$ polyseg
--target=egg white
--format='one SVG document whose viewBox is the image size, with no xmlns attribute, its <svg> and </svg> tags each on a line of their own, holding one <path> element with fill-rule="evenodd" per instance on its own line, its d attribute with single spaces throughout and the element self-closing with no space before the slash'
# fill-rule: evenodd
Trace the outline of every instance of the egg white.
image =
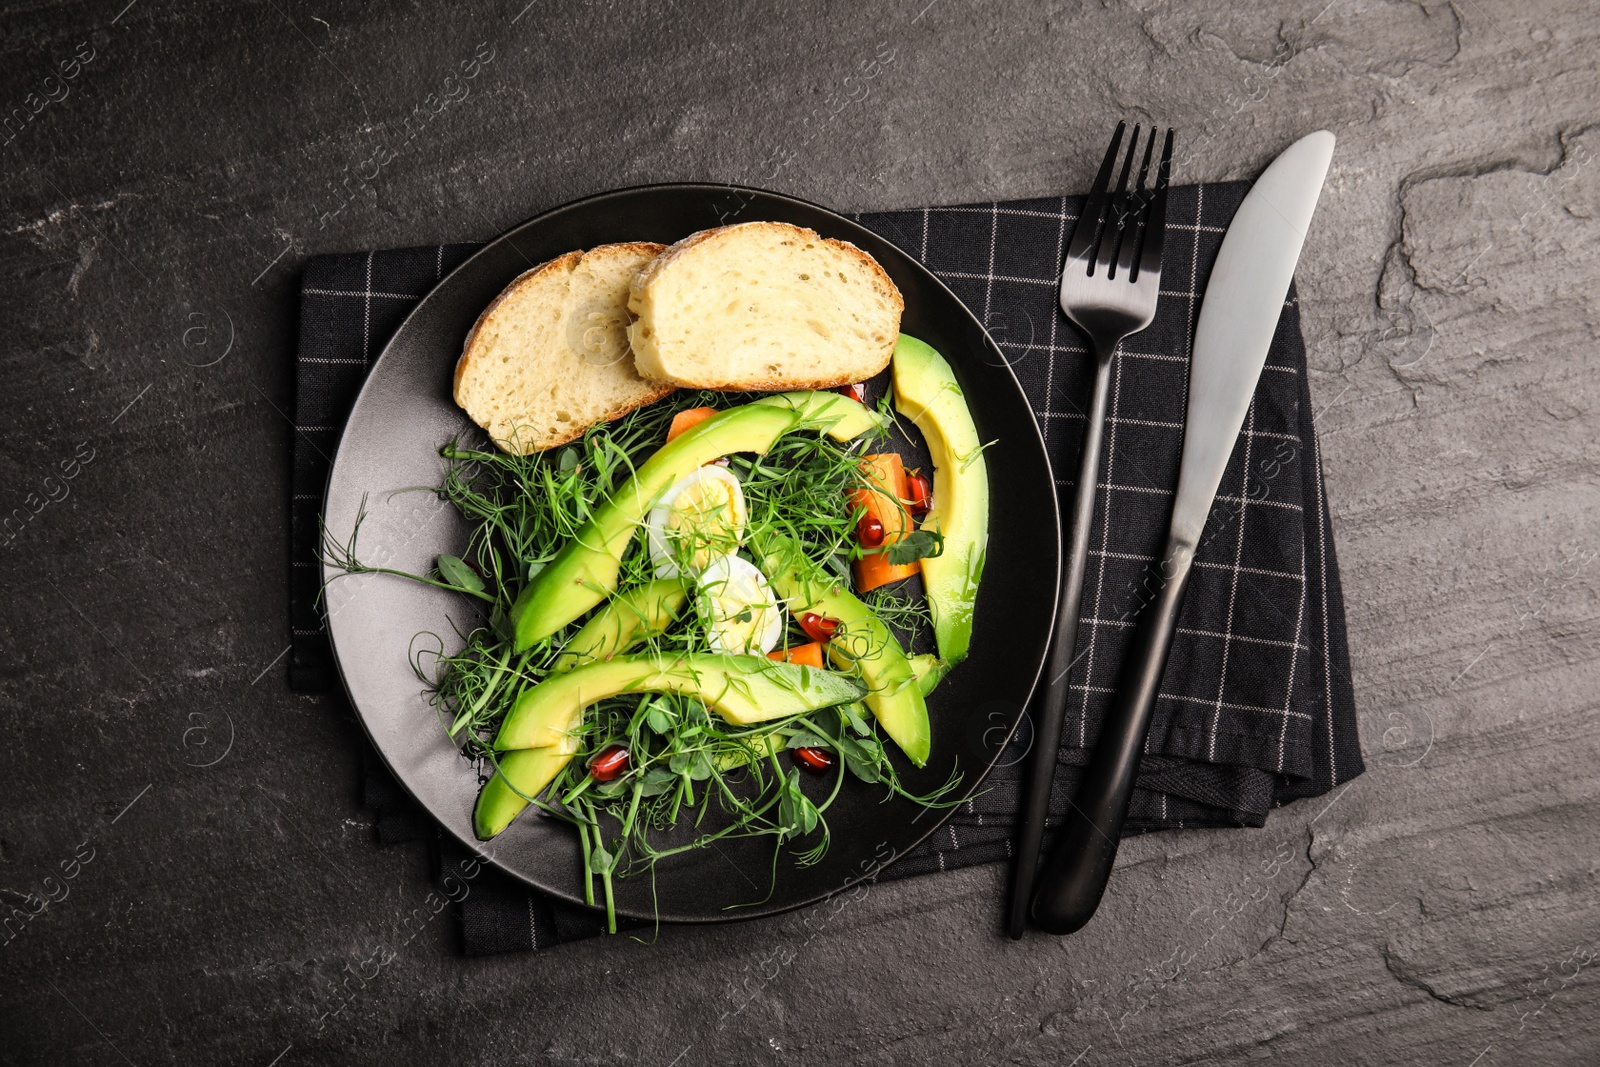
<svg viewBox="0 0 1600 1067">
<path fill-rule="evenodd" d="M 763 574 L 751 563 L 736 555 L 726 555 L 713 560 L 698 576 L 697 595 L 701 616 L 709 628 L 709 643 L 715 651 L 733 654 L 764 654 L 776 648 L 784 633 L 784 614 Z M 748 611 L 748 619 L 739 618 Z"/>
</svg>

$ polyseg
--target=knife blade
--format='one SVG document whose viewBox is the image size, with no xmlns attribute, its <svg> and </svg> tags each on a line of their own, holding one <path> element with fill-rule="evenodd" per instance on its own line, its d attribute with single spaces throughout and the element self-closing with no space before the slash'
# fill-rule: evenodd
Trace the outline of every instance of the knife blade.
<svg viewBox="0 0 1600 1067">
<path fill-rule="evenodd" d="M 1191 545 L 1197 544 L 1258 382 L 1332 155 L 1335 138 L 1330 131 L 1318 131 L 1292 144 L 1268 167 L 1248 193 L 1225 234 L 1206 288 L 1195 332 L 1179 483 L 1172 518 L 1172 535 Z"/>
<path fill-rule="evenodd" d="M 1109 880 L 1189 574 L 1205 524 L 1258 383 L 1332 155 L 1334 134 L 1323 130 L 1296 141 L 1267 167 L 1245 198 L 1228 227 L 1204 293 L 1194 339 L 1178 485 L 1161 571 L 1163 585 L 1141 614 L 1091 759 L 1034 897 L 1031 914 L 1039 927 L 1056 934 L 1073 933 L 1092 918 Z"/>
</svg>

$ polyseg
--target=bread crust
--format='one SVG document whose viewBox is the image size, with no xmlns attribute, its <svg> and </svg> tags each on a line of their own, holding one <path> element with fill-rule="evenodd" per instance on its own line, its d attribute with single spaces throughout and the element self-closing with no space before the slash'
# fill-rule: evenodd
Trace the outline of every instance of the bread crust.
<svg viewBox="0 0 1600 1067">
<path fill-rule="evenodd" d="M 650 256 L 652 260 L 667 250 L 668 246 L 656 242 L 634 241 L 632 242 L 619 242 L 598 246 L 589 250 L 587 255 L 610 250 L 627 250 Z"/>
<path fill-rule="evenodd" d="M 625 404 L 609 411 L 588 424 L 580 427 L 565 436 L 552 439 L 541 447 L 529 451 L 543 451 L 569 443 L 579 438 L 593 426 L 615 420 L 639 408 L 662 398 L 676 390 L 677 386 L 667 383 L 662 383 L 665 388 L 636 403 Z M 500 447 L 500 442 L 495 443 Z"/>
<path fill-rule="evenodd" d="M 669 246 L 635 275 L 630 284 L 629 309 L 638 318 L 646 290 L 656 277 L 703 244 L 729 237 L 736 231 L 763 230 L 784 236 L 817 241 L 849 257 L 864 267 L 871 278 L 870 286 L 884 299 L 893 305 L 897 321 L 904 313 L 904 299 L 897 286 L 876 259 L 852 243 L 841 239 L 825 238 L 812 229 L 788 223 L 758 220 L 697 231 Z M 872 372 L 864 375 L 849 373 L 809 380 L 772 378 L 755 381 L 714 381 L 701 378 L 691 380 L 639 370 L 641 377 L 670 383 L 676 387 L 701 388 L 716 391 L 761 391 L 810 390 L 834 388 L 864 380 L 885 369 L 891 360 L 895 343 L 892 337 L 885 346 Z"/>
</svg>

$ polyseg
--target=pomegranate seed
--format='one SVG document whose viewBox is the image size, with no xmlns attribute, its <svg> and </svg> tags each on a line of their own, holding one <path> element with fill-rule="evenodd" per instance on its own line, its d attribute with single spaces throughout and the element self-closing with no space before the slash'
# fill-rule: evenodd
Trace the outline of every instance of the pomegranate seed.
<svg viewBox="0 0 1600 1067">
<path fill-rule="evenodd" d="M 835 634 L 840 625 L 840 620 L 819 615 L 811 612 L 806 612 L 799 617 L 799 624 L 801 628 L 813 641 L 826 642 Z"/>
<path fill-rule="evenodd" d="M 719 457 L 710 462 L 714 465 L 725 467 L 730 467 L 730 462 L 727 456 Z"/>
<path fill-rule="evenodd" d="M 804 769 L 818 774 L 828 771 L 833 765 L 835 760 L 831 752 L 819 747 L 800 747 L 790 751 L 796 764 Z"/>
<path fill-rule="evenodd" d="M 839 388 L 838 392 L 849 397 L 859 403 L 866 404 L 866 398 L 865 389 L 863 383 L 854 383 Z"/>
<path fill-rule="evenodd" d="M 913 472 L 907 475 L 907 489 L 909 509 L 914 517 L 919 519 L 925 516 L 932 507 L 932 488 L 928 479 L 919 473 Z"/>
<path fill-rule="evenodd" d="M 589 773 L 597 782 L 611 782 L 627 771 L 630 759 L 629 749 L 620 744 L 613 744 L 605 747 L 589 760 Z"/>
<path fill-rule="evenodd" d="M 858 522 L 857 531 L 858 539 L 863 546 L 870 548 L 875 548 L 883 545 L 885 534 L 885 529 L 882 521 L 875 517 L 869 515 L 864 517 Z"/>
</svg>

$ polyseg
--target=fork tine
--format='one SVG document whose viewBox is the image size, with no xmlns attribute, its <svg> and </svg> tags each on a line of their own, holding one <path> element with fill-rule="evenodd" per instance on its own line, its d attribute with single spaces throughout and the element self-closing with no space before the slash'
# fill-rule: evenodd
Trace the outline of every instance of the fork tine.
<svg viewBox="0 0 1600 1067">
<path fill-rule="evenodd" d="M 1156 127 L 1152 126 L 1150 137 L 1146 144 L 1146 148 L 1141 165 L 1137 185 L 1137 192 L 1142 202 L 1148 188 L 1146 180 L 1148 176 L 1156 135 Z"/>
<path fill-rule="evenodd" d="M 1137 148 L 1141 126 L 1136 124 L 1124 160 L 1117 188 L 1111 199 L 1111 208 L 1108 214 L 1104 235 L 1100 244 L 1097 265 L 1108 279 L 1115 277 L 1119 249 L 1128 239 L 1130 211 L 1127 193 L 1128 180 Z M 1091 276 L 1095 273 L 1095 266 L 1091 265 L 1089 272 Z"/>
<path fill-rule="evenodd" d="M 1126 127 L 1126 122 L 1120 120 L 1099 170 L 1091 193 L 1087 199 L 1073 232 L 1067 255 L 1069 260 L 1088 257 L 1096 245 L 1099 234 L 1104 221 L 1111 175 Z"/>
<path fill-rule="evenodd" d="M 1131 198 L 1131 214 L 1130 231 L 1124 235 L 1119 252 L 1116 270 L 1131 281 L 1137 281 L 1137 275 L 1133 269 L 1147 230 L 1148 210 L 1151 205 L 1146 183 L 1156 139 L 1156 129 L 1152 127 L 1146 144 L 1134 194 Z"/>
<path fill-rule="evenodd" d="M 1174 138 L 1174 132 L 1170 127 L 1166 134 L 1157 173 L 1155 188 L 1145 229 L 1145 237 L 1141 254 L 1137 267 L 1130 280 L 1136 282 L 1141 274 L 1150 273 L 1160 276 L 1169 180 Z"/>
</svg>

